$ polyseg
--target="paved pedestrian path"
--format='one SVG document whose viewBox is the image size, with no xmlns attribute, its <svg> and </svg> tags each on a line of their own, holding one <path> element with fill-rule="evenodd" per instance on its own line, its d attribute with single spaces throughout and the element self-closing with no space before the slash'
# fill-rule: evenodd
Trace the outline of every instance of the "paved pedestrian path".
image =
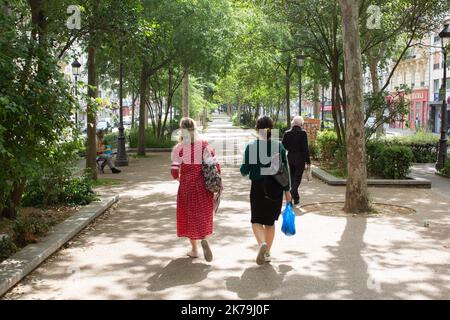
<svg viewBox="0 0 450 320">
<path fill-rule="evenodd" d="M 297 236 L 288 238 L 277 231 L 272 263 L 259 267 L 255 262 L 257 248 L 249 223 L 249 181 L 240 176 L 237 166 L 241 158 L 230 153 L 252 138 L 252 131 L 233 128 L 228 119 L 221 117 L 214 119 L 206 135 L 216 145 L 224 146 L 225 151 L 218 152 L 223 164 L 225 190 L 220 212 L 215 219 L 215 233 L 210 243 L 215 256 L 213 263 L 208 263 L 201 259 L 192 260 L 185 256 L 188 249 L 188 241 L 176 237 L 175 217 L 177 182 L 170 180 L 170 154 L 152 154 L 146 159 L 131 159 L 130 166 L 119 176 L 105 175 L 109 178 L 122 179 L 123 183 L 118 186 L 100 188 L 100 192 L 110 194 L 121 193 L 121 200 L 116 209 L 103 217 L 35 271 L 4 298 L 9 299 L 375 299 L 450 299 L 450 199 L 432 190 L 383 188 L 370 189 L 374 201 L 408 206 L 418 211 L 412 215 L 375 217 L 371 218 L 325 216 L 317 214 L 302 214 L 297 217 Z M 345 188 L 328 186 L 316 180 L 302 185 L 303 203 L 344 200 Z M 430 221 L 430 228 L 424 227 L 424 220 Z M 237 142 L 229 143 L 224 139 L 233 139 Z"/>
</svg>

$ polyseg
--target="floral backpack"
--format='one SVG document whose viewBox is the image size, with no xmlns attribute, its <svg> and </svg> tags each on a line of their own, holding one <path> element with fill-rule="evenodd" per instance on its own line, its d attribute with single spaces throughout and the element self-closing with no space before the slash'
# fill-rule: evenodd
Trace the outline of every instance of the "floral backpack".
<svg viewBox="0 0 450 320">
<path fill-rule="evenodd" d="M 215 194 L 214 197 L 214 212 L 217 213 L 220 204 L 220 200 L 223 188 L 222 179 L 217 167 L 218 162 L 209 149 L 206 145 L 204 142 L 202 166 L 202 171 L 205 183 L 206 189 Z"/>
<path fill-rule="evenodd" d="M 210 150 L 206 145 L 206 143 L 204 143 L 203 151 L 202 170 L 205 183 L 207 190 L 208 190 L 214 193 L 219 193 L 222 189 L 222 179 L 220 174 L 217 168 L 218 161 L 216 159 L 212 154 Z"/>
</svg>

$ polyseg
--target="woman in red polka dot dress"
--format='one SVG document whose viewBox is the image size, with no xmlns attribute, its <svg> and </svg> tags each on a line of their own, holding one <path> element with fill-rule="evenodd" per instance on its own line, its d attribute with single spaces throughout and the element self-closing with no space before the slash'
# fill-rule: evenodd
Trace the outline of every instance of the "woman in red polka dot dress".
<svg viewBox="0 0 450 320">
<path fill-rule="evenodd" d="M 179 145 L 175 146 L 172 152 L 172 166 L 171 171 L 172 177 L 180 182 L 177 197 L 177 236 L 189 238 L 192 247 L 188 254 L 191 258 L 198 258 L 198 242 L 200 239 L 205 259 L 209 262 L 213 257 L 208 241 L 205 239 L 213 233 L 214 194 L 206 189 L 202 169 L 202 160 L 205 154 L 209 154 L 215 158 L 214 152 L 207 141 L 200 139 L 194 120 L 189 118 L 182 118 L 180 126 L 181 132 Z M 220 167 L 217 162 L 217 167 L 220 172 Z"/>
</svg>

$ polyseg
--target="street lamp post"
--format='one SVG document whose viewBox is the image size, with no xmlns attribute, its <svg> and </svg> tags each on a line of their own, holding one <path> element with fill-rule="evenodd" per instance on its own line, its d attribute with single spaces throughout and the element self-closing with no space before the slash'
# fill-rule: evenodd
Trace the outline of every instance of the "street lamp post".
<svg viewBox="0 0 450 320">
<path fill-rule="evenodd" d="M 302 71 L 304 64 L 305 57 L 302 55 L 298 55 L 297 58 L 297 62 L 299 69 L 299 114 L 301 117 L 302 113 Z"/>
<path fill-rule="evenodd" d="M 77 98 L 78 94 L 78 78 L 81 74 L 81 64 L 76 58 L 75 61 L 71 64 L 72 70 L 72 75 L 74 76 L 75 80 L 75 95 Z M 78 124 L 78 110 L 75 110 L 75 122 L 77 126 Z"/>
<path fill-rule="evenodd" d="M 447 155 L 447 108 L 446 97 L 447 75 L 447 49 L 444 42 L 444 38 L 450 38 L 449 24 L 445 24 L 443 30 L 438 34 L 441 39 L 444 61 L 444 70 L 443 81 L 441 89 L 442 100 L 441 115 L 441 135 L 439 145 L 439 150 L 437 163 L 436 168 L 439 172 L 444 166 L 446 161 Z"/>
<path fill-rule="evenodd" d="M 119 78 L 120 83 L 119 85 L 120 115 L 119 135 L 118 138 L 118 148 L 115 163 L 116 166 L 121 167 L 128 166 L 128 161 L 125 144 L 125 140 L 123 120 L 123 71 L 122 50 L 122 46 L 120 49 L 120 60 L 121 58 L 119 69 Z"/>
<path fill-rule="evenodd" d="M 325 130 L 325 99 L 325 89 L 323 85 L 322 87 L 322 117 L 321 126 L 321 130 Z"/>
</svg>

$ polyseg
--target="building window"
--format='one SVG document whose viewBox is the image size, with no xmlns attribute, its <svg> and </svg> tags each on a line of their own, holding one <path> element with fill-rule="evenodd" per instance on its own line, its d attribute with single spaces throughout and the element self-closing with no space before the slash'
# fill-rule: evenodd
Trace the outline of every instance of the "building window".
<svg viewBox="0 0 450 320">
<path fill-rule="evenodd" d="M 434 82 L 434 93 L 438 93 L 440 89 L 440 81 L 439 79 L 435 79 Z"/>
<path fill-rule="evenodd" d="M 422 81 L 421 83 L 421 87 L 425 87 L 425 81 Z"/>
<path fill-rule="evenodd" d="M 435 70 L 440 69 L 440 65 L 442 65 L 440 63 L 437 63 L 433 64 L 433 69 Z"/>
<path fill-rule="evenodd" d="M 450 78 L 447 78 L 446 81 L 446 90 L 449 91 L 450 89 Z"/>
<path fill-rule="evenodd" d="M 440 39 L 439 35 L 435 35 L 434 38 L 434 43 L 436 43 L 440 42 L 441 37 Z"/>
</svg>

